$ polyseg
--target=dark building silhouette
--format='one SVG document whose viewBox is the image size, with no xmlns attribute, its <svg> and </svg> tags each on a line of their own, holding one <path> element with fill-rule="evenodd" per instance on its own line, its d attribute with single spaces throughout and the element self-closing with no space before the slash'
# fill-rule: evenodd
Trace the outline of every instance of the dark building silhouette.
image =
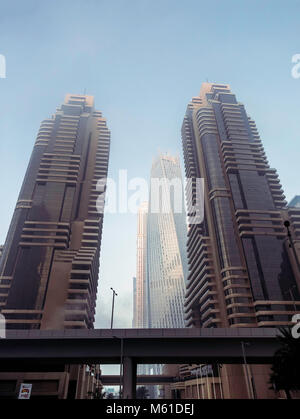
<svg viewBox="0 0 300 419">
<path fill-rule="evenodd" d="M 291 319 L 296 310 L 300 311 L 299 283 L 299 270 L 293 258 L 284 222 L 290 216 L 286 206 L 285 198 L 275 169 L 270 168 L 258 133 L 254 122 L 247 114 L 243 105 L 239 103 L 227 84 L 204 83 L 199 96 L 192 99 L 188 106 L 182 128 L 182 137 L 186 174 L 188 178 L 204 178 L 204 219 L 198 223 L 189 225 L 188 244 L 189 274 L 186 287 L 185 312 L 185 319 L 187 327 L 275 327 L 292 324 Z M 187 204 L 189 216 L 194 215 L 197 190 L 195 180 L 193 186 L 187 190 Z M 242 395 L 243 389 L 238 387 L 238 379 L 232 386 L 228 377 L 237 374 L 227 367 L 227 390 L 232 395 Z M 293 238 L 299 240 L 296 230 L 292 230 Z M 293 223 L 295 229 L 300 227 Z M 248 388 L 249 394 L 254 392 Z"/>
<path fill-rule="evenodd" d="M 110 143 L 110 133 L 102 114 L 94 109 L 94 100 L 92 96 L 67 94 L 64 102 L 51 119 L 44 120 L 40 127 L 11 223 L 0 261 L 0 311 L 5 316 L 7 329 L 40 329 L 93 328 L 97 291 L 99 263 L 103 218 L 104 194 L 97 190 L 97 183 L 99 179 L 107 177 Z"/>
</svg>

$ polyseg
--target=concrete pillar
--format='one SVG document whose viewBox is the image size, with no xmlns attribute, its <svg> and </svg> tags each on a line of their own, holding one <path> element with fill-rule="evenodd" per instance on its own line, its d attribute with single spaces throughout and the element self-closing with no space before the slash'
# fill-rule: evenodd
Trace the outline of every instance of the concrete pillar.
<svg viewBox="0 0 300 419">
<path fill-rule="evenodd" d="M 136 397 L 136 391 L 137 371 L 137 367 L 136 362 L 130 357 L 126 357 L 126 355 L 123 359 L 123 399 L 135 399 Z"/>
</svg>

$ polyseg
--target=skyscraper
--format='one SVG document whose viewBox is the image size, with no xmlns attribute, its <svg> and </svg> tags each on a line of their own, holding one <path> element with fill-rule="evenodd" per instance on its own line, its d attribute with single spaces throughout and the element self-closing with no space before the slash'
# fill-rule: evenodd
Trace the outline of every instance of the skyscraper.
<svg viewBox="0 0 300 419">
<path fill-rule="evenodd" d="M 133 313 L 132 324 L 132 328 L 136 328 L 136 319 L 137 315 L 136 310 L 136 295 L 137 297 L 136 290 L 136 277 L 133 277 Z"/>
<path fill-rule="evenodd" d="M 136 243 L 137 247 L 136 260 L 136 276 L 133 282 L 133 324 L 132 323 L 133 328 L 148 328 L 147 315 L 147 268 L 147 224 L 148 202 L 142 202 L 138 208 L 137 219 L 137 239 Z M 139 365 L 137 370 L 139 375 L 151 373 L 149 365 Z M 153 387 L 147 387 L 148 391 L 152 398 L 155 393 Z"/>
<path fill-rule="evenodd" d="M 275 169 L 270 168 L 254 122 L 247 114 L 243 105 L 239 103 L 227 84 L 203 83 L 200 94 L 189 103 L 182 127 L 182 136 L 186 173 L 189 178 L 204 178 L 205 183 L 204 204 L 204 220 L 197 224 L 189 224 L 188 245 L 189 272 L 185 302 L 185 320 L 188 327 L 273 327 L 291 324 L 291 317 L 296 307 L 300 310 L 299 283 L 299 274 L 295 265 L 290 262 L 290 251 L 283 220 L 287 217 L 285 198 Z M 187 190 L 187 204 L 189 216 L 193 215 L 196 198 L 196 187 Z M 290 298 L 292 288 L 294 299 Z"/>
<path fill-rule="evenodd" d="M 182 179 L 179 158 L 161 154 L 154 160 L 151 171 L 151 184 L 147 222 L 147 296 L 148 318 L 148 328 L 161 328 L 184 327 L 183 309 L 185 288 L 185 276 L 187 271 L 186 248 L 186 235 L 187 231 L 184 207 L 184 202 L 179 205 L 178 212 L 176 207 L 179 203 L 175 201 L 181 196 L 176 196 L 176 186 L 177 180 L 182 192 Z M 170 207 L 165 206 L 164 201 L 166 197 Z M 155 185 L 160 185 L 160 190 L 156 190 Z"/>
<path fill-rule="evenodd" d="M 290 317 L 286 310 L 288 303 L 287 292 L 290 287 L 296 284 L 296 273 L 292 271 L 285 244 L 286 235 L 283 223 L 282 212 L 287 205 L 275 170 L 269 167 L 263 148 L 254 123 L 247 115 L 242 104 L 238 103 L 228 85 L 223 85 L 204 83 L 199 97 L 194 99 L 189 105 L 183 126 L 183 141 L 187 174 L 205 178 L 205 218 L 202 224 L 190 226 L 188 246 L 190 259 L 192 252 L 199 248 L 199 255 L 190 266 L 190 272 L 187 289 L 186 309 L 187 325 L 216 326 L 276 326 L 289 323 Z M 202 263 L 204 268 L 201 277 L 194 276 L 194 269 L 203 256 L 207 257 Z M 197 293 L 195 288 L 200 280 L 204 286 Z M 201 304 L 196 301 L 205 295 Z M 198 235 L 199 240 L 192 240 L 194 235 Z"/>
<path fill-rule="evenodd" d="M 296 195 L 290 202 L 288 206 L 291 207 L 300 208 L 300 195 Z"/>
<path fill-rule="evenodd" d="M 96 188 L 98 180 L 107 177 L 110 143 L 110 133 L 102 114 L 94 109 L 94 100 L 92 96 L 67 94 L 64 102 L 51 118 L 43 121 L 40 128 L 9 229 L 0 263 L 0 312 L 5 316 L 7 328 L 16 329 L 38 329 L 93 328 L 97 291 L 100 249 L 102 232 L 104 197 Z"/>
<path fill-rule="evenodd" d="M 151 171 L 149 201 L 142 203 L 138 211 L 137 236 L 137 262 L 136 293 L 134 317 L 135 318 L 134 327 L 155 328 L 169 328 L 184 327 L 184 315 L 183 311 L 184 305 L 185 281 L 187 270 L 186 247 L 187 227 L 184 206 L 182 177 L 179 159 L 168 155 L 160 154 L 153 162 Z M 139 374 L 162 374 L 162 365 L 139 365 L 138 370 Z M 157 397 L 157 389 L 149 386 L 148 390 L 151 398 Z"/>
<path fill-rule="evenodd" d="M 141 328 L 148 327 L 147 304 L 146 305 L 147 291 L 147 222 L 148 202 L 142 202 L 138 210 L 137 225 L 137 259 L 135 287 L 134 312 L 134 317 L 133 328 Z"/>
</svg>

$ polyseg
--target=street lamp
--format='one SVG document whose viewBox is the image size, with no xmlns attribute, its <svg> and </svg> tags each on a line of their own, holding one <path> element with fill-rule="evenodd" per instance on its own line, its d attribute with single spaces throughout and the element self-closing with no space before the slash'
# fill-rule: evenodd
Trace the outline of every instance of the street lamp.
<svg viewBox="0 0 300 419">
<path fill-rule="evenodd" d="M 112 306 L 111 322 L 111 330 L 113 327 L 113 322 L 114 312 L 114 308 L 115 296 L 119 296 L 118 295 L 115 290 L 111 287 L 112 293 L 113 291 Z"/>
</svg>

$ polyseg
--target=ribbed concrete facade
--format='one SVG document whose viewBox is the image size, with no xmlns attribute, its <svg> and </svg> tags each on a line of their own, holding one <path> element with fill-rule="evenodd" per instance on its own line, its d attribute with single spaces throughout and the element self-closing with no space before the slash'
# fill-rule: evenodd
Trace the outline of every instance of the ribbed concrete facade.
<svg viewBox="0 0 300 419">
<path fill-rule="evenodd" d="M 205 179 L 205 215 L 203 223 L 190 226 L 188 241 L 189 275 L 187 285 L 185 308 L 187 326 L 206 327 L 229 327 L 277 326 L 289 324 L 296 305 L 300 309 L 299 291 L 297 287 L 297 272 L 293 271 L 290 261 L 283 216 L 286 206 L 285 198 L 275 169 L 269 167 L 254 121 L 247 115 L 243 105 L 236 100 L 228 85 L 204 83 L 199 97 L 194 98 L 188 106 L 182 129 L 182 137 L 187 178 L 201 177 Z M 187 194 L 188 209 L 195 200 L 193 187 Z M 290 289 L 294 289 L 294 300 L 290 295 Z"/>
</svg>

